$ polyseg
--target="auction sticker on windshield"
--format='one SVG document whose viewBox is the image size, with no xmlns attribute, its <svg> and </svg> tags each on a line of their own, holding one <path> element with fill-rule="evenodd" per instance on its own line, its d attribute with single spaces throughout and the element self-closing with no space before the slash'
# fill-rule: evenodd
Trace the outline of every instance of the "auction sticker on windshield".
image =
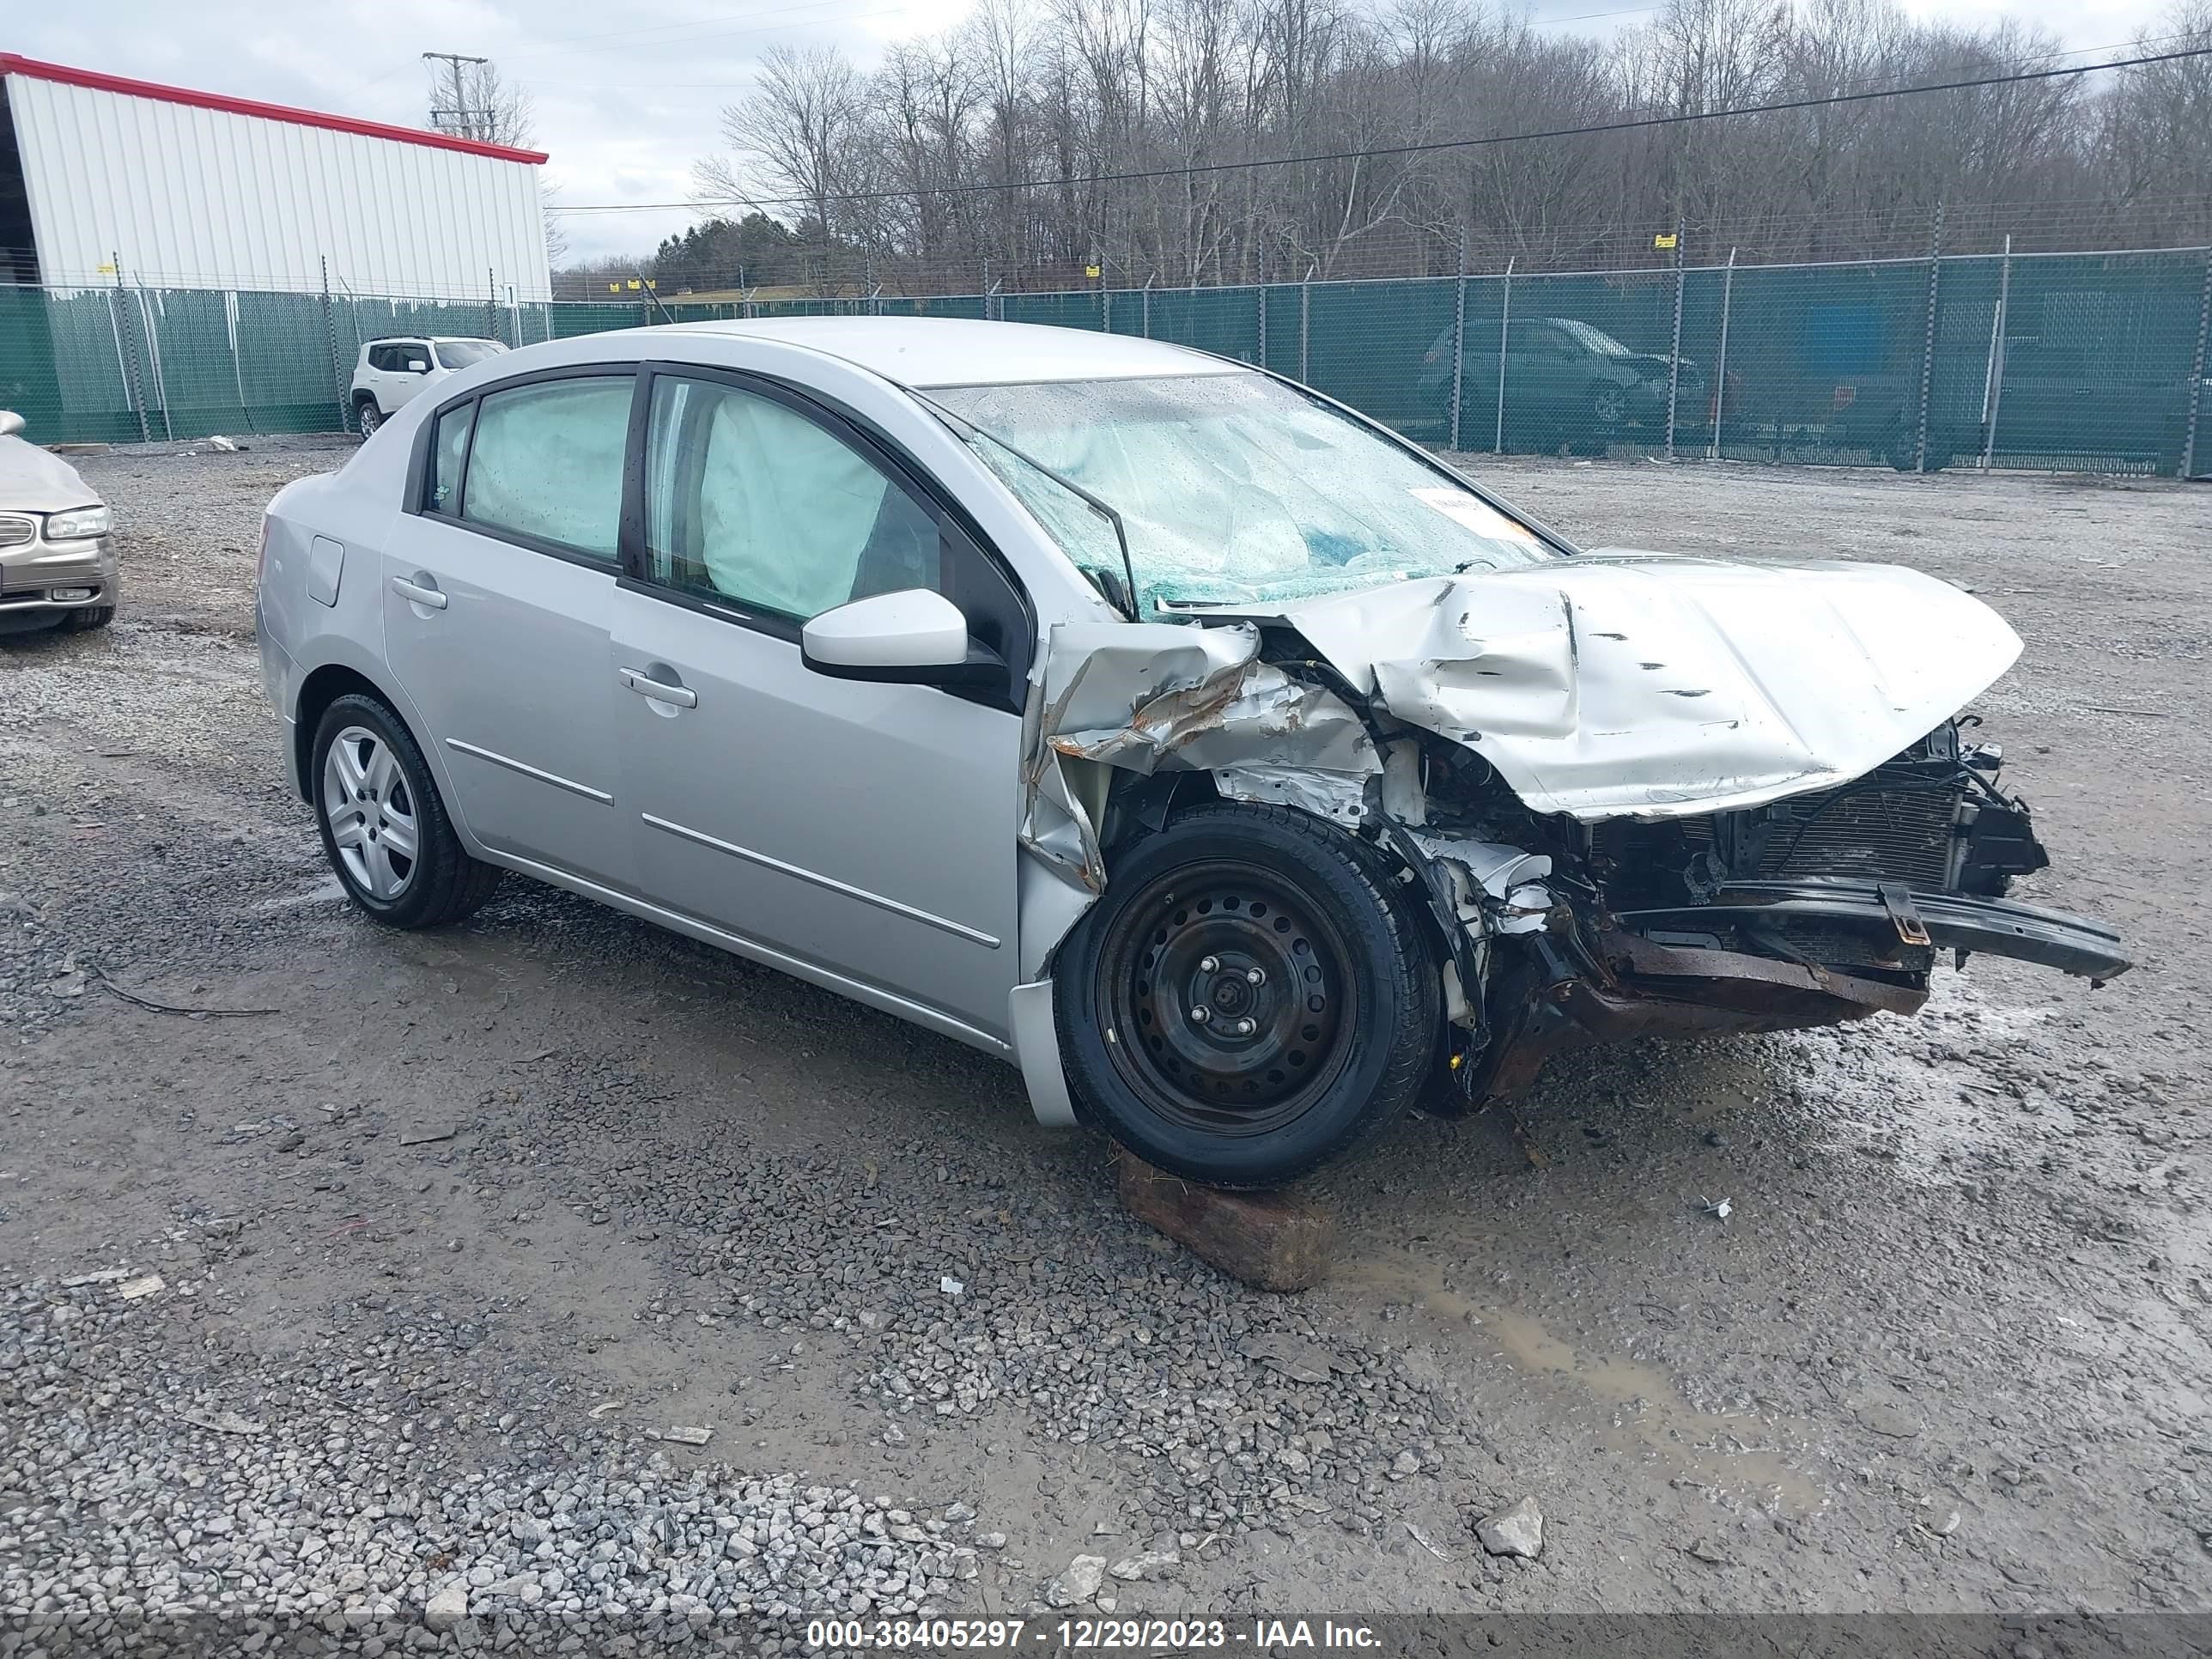
<svg viewBox="0 0 2212 1659">
<path fill-rule="evenodd" d="M 1413 488 L 1407 492 L 1419 501 L 1474 532 L 1488 538 L 1539 544 L 1539 538 L 1533 531 L 1469 492 L 1444 487 Z"/>
</svg>

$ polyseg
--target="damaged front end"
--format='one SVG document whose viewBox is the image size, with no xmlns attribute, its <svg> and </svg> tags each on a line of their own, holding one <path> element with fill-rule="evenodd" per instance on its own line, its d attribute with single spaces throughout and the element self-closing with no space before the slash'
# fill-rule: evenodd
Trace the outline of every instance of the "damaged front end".
<svg viewBox="0 0 2212 1659">
<path fill-rule="evenodd" d="M 1553 920 L 1556 957 L 1520 963 L 1511 988 L 1493 988 L 1498 1028 L 1468 1080 L 1471 1096 L 1509 1095 L 1531 1084 L 1548 1054 L 1580 1042 L 1643 1036 L 1759 1032 L 1838 1024 L 1882 1012 L 1911 1016 L 1923 1006 L 1939 952 L 1961 968 L 1975 952 L 2011 957 L 2103 982 L 2130 966 L 2118 935 L 2094 923 L 2004 899 L 2011 878 L 2048 866 L 2023 802 L 1998 790 L 1996 749 L 1966 744 L 1960 722 L 1949 721 L 1858 781 L 1756 808 L 1655 823 L 1616 819 L 1566 830 L 1580 879 Z"/>
<path fill-rule="evenodd" d="M 1179 623 L 1066 626 L 1054 630 L 1029 707 L 1022 845 L 1061 890 L 1052 938 L 1104 886 L 1113 849 L 1197 798 L 1275 803 L 1322 817 L 1386 852 L 1432 926 L 1449 1030 L 1442 1105 L 1514 1093 L 1562 1046 L 1614 1037 L 1771 1031 L 1919 1010 L 1938 951 L 2009 956 L 2102 981 L 2129 967 L 2118 937 L 2097 925 L 2006 900 L 2008 882 L 2048 864 L 2023 804 L 1998 788 L 1996 749 L 1969 742 L 1957 711 L 2010 665 L 2019 642 L 1987 607 L 1930 577 L 1871 567 L 1754 567 L 1638 556 L 1584 556 L 1538 570 L 1431 579 L 1261 612 L 1204 610 Z M 1039 971 L 1048 949 L 1024 945 Z"/>
</svg>

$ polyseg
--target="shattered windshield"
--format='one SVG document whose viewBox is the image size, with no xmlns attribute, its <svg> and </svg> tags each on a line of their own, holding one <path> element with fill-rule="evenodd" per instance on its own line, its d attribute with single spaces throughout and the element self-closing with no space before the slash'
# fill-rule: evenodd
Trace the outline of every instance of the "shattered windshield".
<svg viewBox="0 0 2212 1659">
<path fill-rule="evenodd" d="M 1419 576 L 1523 566 L 1554 555 L 1539 535 L 1445 473 L 1294 389 L 1254 373 L 934 389 L 928 397 L 999 442 L 969 441 L 1082 568 L 1098 568 L 1112 533 L 1042 484 L 1024 456 L 1075 483 L 1121 515 L 1142 615 L 1164 605 L 1285 601 Z"/>
</svg>

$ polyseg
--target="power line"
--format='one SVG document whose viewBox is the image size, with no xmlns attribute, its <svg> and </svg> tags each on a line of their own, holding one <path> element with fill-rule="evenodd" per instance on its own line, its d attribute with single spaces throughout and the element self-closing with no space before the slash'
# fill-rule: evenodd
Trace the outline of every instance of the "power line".
<svg viewBox="0 0 2212 1659">
<path fill-rule="evenodd" d="M 981 182 L 805 196 L 739 198 L 736 204 L 750 207 L 798 206 L 975 194 L 1195 177 L 1227 172 L 1430 154 L 1573 137 L 1601 135 L 2042 81 L 2212 56 L 2212 46 L 2096 64 L 1993 75 L 1920 86 L 1900 87 L 1790 100 L 1720 110 L 1620 118 L 1576 126 L 1291 156 L 1000 182 Z M 619 212 L 714 207 L 720 203 L 695 202 L 566 205 L 548 210 L 561 212 Z"/>
</svg>

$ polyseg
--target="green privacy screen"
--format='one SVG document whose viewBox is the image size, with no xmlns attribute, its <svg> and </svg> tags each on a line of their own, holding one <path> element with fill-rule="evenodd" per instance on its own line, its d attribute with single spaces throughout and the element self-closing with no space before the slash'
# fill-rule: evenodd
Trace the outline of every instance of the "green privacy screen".
<svg viewBox="0 0 2212 1659">
<path fill-rule="evenodd" d="M 210 434 L 335 430 L 348 421 L 351 371 L 366 341 L 400 334 L 489 337 L 514 346 L 671 321 L 854 315 L 984 319 L 1103 331 L 1180 343 L 1296 378 L 1427 445 L 1467 451 L 1890 465 L 1919 471 L 1973 465 L 2212 475 L 2212 372 L 2206 361 L 2212 265 L 2204 249 L 1272 284 L 664 304 L 654 299 L 526 304 L 221 290 L 0 288 L 0 404 L 21 411 L 35 441 L 161 440 Z"/>
</svg>

